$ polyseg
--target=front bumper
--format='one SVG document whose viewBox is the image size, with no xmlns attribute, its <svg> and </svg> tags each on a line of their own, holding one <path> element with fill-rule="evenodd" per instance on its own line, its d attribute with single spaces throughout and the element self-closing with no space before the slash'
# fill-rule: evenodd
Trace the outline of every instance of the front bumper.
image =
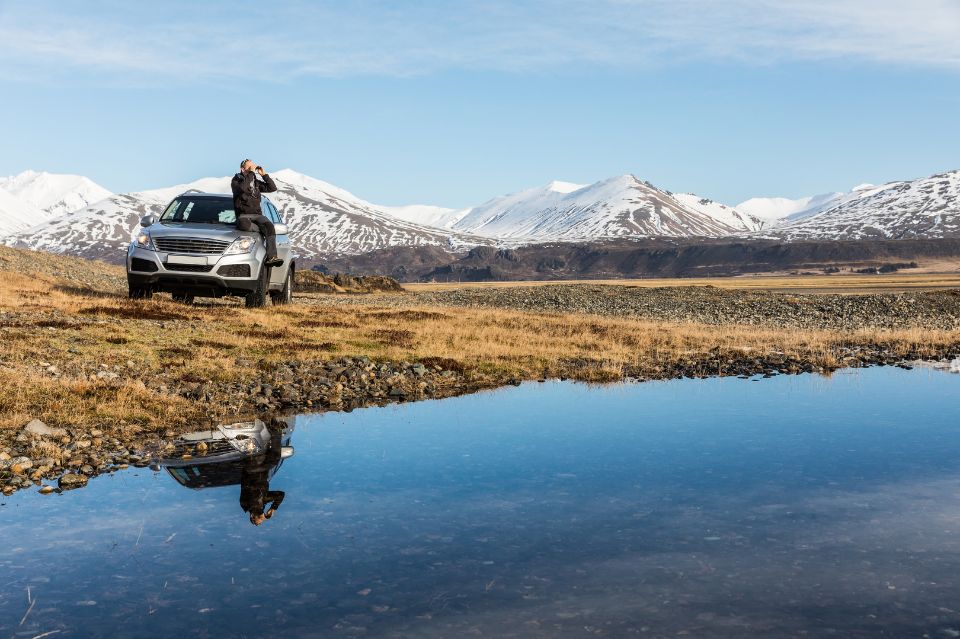
<svg viewBox="0 0 960 639">
<path fill-rule="evenodd" d="M 252 253 L 237 255 L 186 255 L 195 264 L 173 264 L 179 257 L 166 253 L 144 249 L 131 245 L 126 262 L 128 282 L 131 287 L 148 288 L 157 292 L 186 293 L 203 297 L 219 297 L 233 295 L 246 295 L 256 290 L 258 283 L 259 271 L 265 251 L 261 244 Z"/>
</svg>

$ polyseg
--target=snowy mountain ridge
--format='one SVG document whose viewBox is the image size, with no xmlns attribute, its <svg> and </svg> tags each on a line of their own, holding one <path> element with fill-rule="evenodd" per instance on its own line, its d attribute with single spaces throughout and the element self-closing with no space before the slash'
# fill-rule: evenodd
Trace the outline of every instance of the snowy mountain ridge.
<svg viewBox="0 0 960 639">
<path fill-rule="evenodd" d="M 583 242 L 610 239 L 720 237 L 769 238 L 789 240 L 931 237 L 960 237 L 960 171 L 878 186 L 861 185 L 846 193 L 831 193 L 805 198 L 753 198 L 734 208 L 691 193 L 672 193 L 627 174 L 585 185 L 558 181 L 495 198 L 473 208 L 457 209 L 429 205 L 385 206 L 370 203 L 339 187 L 286 168 L 273 174 L 280 190 L 270 196 L 285 217 L 300 256 L 310 259 L 361 253 L 396 246 L 437 246 L 453 251 L 482 244 L 507 246 L 560 241 Z M 214 177 L 158 189 L 113 195 L 80 176 L 52 176 L 46 173 L 27 172 L 0 181 L 0 241 L 17 246 L 115 260 L 122 259 L 123 251 L 143 214 L 160 213 L 165 203 L 186 190 L 229 193 L 229 177 Z M 51 213 L 78 199 L 86 204 L 48 220 Z M 85 200 L 105 192 L 109 195 L 93 203 Z"/>
<path fill-rule="evenodd" d="M 786 240 L 875 239 L 936 238 L 960 237 L 960 169 L 915 180 L 888 183 L 880 186 L 862 185 L 837 200 L 830 206 L 811 215 L 793 219 L 758 234 Z"/>
<path fill-rule="evenodd" d="M 554 241 L 587 241 L 606 238 L 643 237 L 722 237 L 749 229 L 735 227 L 726 220 L 714 216 L 713 212 L 683 203 L 671 194 L 628 174 L 585 185 L 557 182 L 492 199 L 472 209 L 453 225 L 454 229 L 496 239 L 533 242 Z"/>
<path fill-rule="evenodd" d="M 489 244 L 490 240 L 401 220 L 344 190 L 317 179 L 286 169 L 272 174 L 279 191 L 268 195 L 285 218 L 298 255 L 308 259 L 332 255 L 360 253 L 390 246 L 436 245 L 455 250 L 462 247 Z M 8 235 L 3 240 L 7 245 L 116 261 L 121 259 L 133 233 L 139 226 L 139 219 L 147 213 L 158 215 L 172 198 L 191 189 L 213 193 L 230 193 L 230 177 L 215 177 L 153 190 L 113 195 L 29 229 Z"/>
<path fill-rule="evenodd" d="M 0 177 L 0 236 L 21 231 L 110 196 L 110 192 L 88 178 L 76 175 L 56 174 L 27 170 L 13 176 Z"/>
</svg>

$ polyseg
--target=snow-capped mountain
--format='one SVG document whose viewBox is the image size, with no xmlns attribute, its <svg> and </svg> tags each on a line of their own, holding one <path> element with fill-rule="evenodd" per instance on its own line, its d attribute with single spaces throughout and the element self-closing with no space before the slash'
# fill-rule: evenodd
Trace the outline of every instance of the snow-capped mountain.
<svg viewBox="0 0 960 639">
<path fill-rule="evenodd" d="M 45 213 L 34 207 L 17 197 L 0 188 L 0 237 L 12 233 L 23 230 L 40 223 L 46 218 Z"/>
<path fill-rule="evenodd" d="M 394 246 L 436 246 L 454 250 L 482 244 L 515 245 L 547 242 L 662 237 L 762 237 L 795 240 L 807 239 L 912 238 L 960 237 L 960 171 L 879 186 L 863 185 L 851 191 L 797 199 L 753 198 L 735 208 L 690 193 L 673 194 L 627 174 L 588 185 L 558 182 L 496 198 L 471 209 L 454 209 L 425 205 L 390 207 L 372 204 L 338 187 L 291 170 L 273 173 L 280 190 L 270 196 L 285 217 L 299 254 L 308 259 L 357 254 Z M 2 181 L 17 193 L 0 188 L 0 236 L 5 244 L 118 261 L 144 213 L 159 214 L 166 203 L 185 190 L 229 193 L 229 177 L 208 178 L 160 189 L 113 195 L 45 221 L 51 212 L 106 191 L 82 178 L 27 172 Z"/>
<path fill-rule="evenodd" d="M 871 184 L 862 184 L 845 193 L 834 192 L 794 199 L 775 197 L 764 197 L 752 198 L 739 204 L 734 208 L 739 212 L 752 215 L 765 221 L 767 227 L 784 224 L 810 217 L 850 200 L 858 198 L 861 193 L 877 188 Z"/>
<path fill-rule="evenodd" d="M 279 190 L 269 195 L 286 220 L 298 254 L 305 258 L 359 253 L 397 245 L 436 245 L 452 249 L 491 242 L 485 239 L 417 224 L 395 218 L 376 205 L 366 202 L 342 189 L 291 170 L 282 170 L 272 174 Z M 148 213 L 159 215 L 172 197 L 191 189 L 205 192 L 230 193 L 230 177 L 204 179 L 171 187 L 111 196 L 25 231 L 8 236 L 2 241 L 9 245 L 116 261 L 120 259 L 142 216 Z"/>
<path fill-rule="evenodd" d="M 496 198 L 474 208 L 453 225 L 453 229 L 493 238 L 520 241 L 580 241 L 610 238 L 671 237 L 705 236 L 714 237 L 733 235 L 739 230 L 708 214 L 683 204 L 668 193 L 631 175 L 622 175 L 585 186 L 555 181 L 544 186 Z"/>
<path fill-rule="evenodd" d="M 49 219 L 81 208 L 110 196 L 111 192 L 84 176 L 38 172 L 28 170 L 16 175 L 0 179 L 0 188 L 22 200 L 33 207 L 46 213 Z"/>
<path fill-rule="evenodd" d="M 689 193 L 681 193 L 672 195 L 677 200 L 688 207 L 708 215 L 740 231 L 755 231 L 765 227 L 767 223 L 764 219 L 718 202 Z"/>
<path fill-rule="evenodd" d="M 285 168 L 273 174 L 279 190 L 269 196 L 287 220 L 291 235 L 300 255 L 311 258 L 327 255 L 355 254 L 392 246 L 411 246 L 432 245 L 454 249 L 492 242 L 468 234 L 411 222 L 391 215 L 385 207 L 370 203 L 338 187 Z"/>
<path fill-rule="evenodd" d="M 754 216 L 766 222 L 768 226 L 781 223 L 789 218 L 798 219 L 815 214 L 836 204 L 844 194 L 837 192 L 794 199 L 779 197 L 760 197 L 752 198 L 738 204 L 734 208 L 738 211 Z"/>
<path fill-rule="evenodd" d="M 911 181 L 894 182 L 879 186 L 864 185 L 846 195 L 835 205 L 814 215 L 794 220 L 769 230 L 769 235 L 789 240 L 826 239 L 892 239 L 960 237 L 960 171 L 952 171 Z"/>
<path fill-rule="evenodd" d="M 22 231 L 65 213 L 109 196 L 110 192 L 87 178 L 80 176 L 43 173 L 25 171 L 17 175 L 0 178 L 0 236 Z"/>
<path fill-rule="evenodd" d="M 466 215 L 470 212 L 471 208 L 456 209 L 427 205 L 408 205 L 406 206 L 386 206 L 380 207 L 383 211 L 392 216 L 407 221 L 444 229 L 450 229 Z"/>
</svg>

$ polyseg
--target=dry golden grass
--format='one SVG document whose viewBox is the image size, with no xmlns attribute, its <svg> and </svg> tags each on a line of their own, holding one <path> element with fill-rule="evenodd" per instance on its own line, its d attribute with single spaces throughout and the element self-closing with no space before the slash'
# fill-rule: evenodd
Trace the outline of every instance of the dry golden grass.
<svg viewBox="0 0 960 639">
<path fill-rule="evenodd" d="M 513 377 L 563 376 L 600 382 L 620 378 L 625 370 L 656 376 L 659 369 L 684 362 L 704 374 L 722 374 L 725 359 L 778 352 L 828 368 L 839 367 L 842 348 L 850 344 L 880 344 L 897 353 L 936 353 L 940 347 L 960 344 L 960 331 L 866 329 L 849 331 L 763 329 L 753 326 L 716 326 L 575 314 L 532 313 L 500 309 L 415 306 L 400 308 L 363 304 L 344 306 L 326 302 L 324 296 L 314 296 L 313 303 L 251 310 L 235 304 L 180 305 L 163 296 L 143 301 L 128 300 L 117 292 L 85 291 L 52 275 L 0 272 L 0 429 L 16 429 L 33 417 L 58 425 L 104 425 L 137 428 L 185 427 L 195 422 L 243 412 L 243 397 L 214 405 L 163 390 L 192 382 L 243 383 L 256 379 L 275 362 L 324 360 L 344 355 L 408 361 L 438 358 L 454 361 L 475 386 L 492 385 Z"/>
<path fill-rule="evenodd" d="M 931 290 L 960 288 L 960 273 L 927 273 L 903 272 L 884 275 L 821 275 L 801 276 L 779 275 L 760 275 L 706 278 L 672 278 L 532 281 L 497 282 L 431 283 L 405 283 L 403 288 L 415 292 L 426 292 L 476 288 L 503 288 L 571 284 L 617 285 L 646 288 L 698 286 L 711 286 L 722 289 L 761 290 L 775 291 L 848 293 L 885 292 L 913 290 Z"/>
</svg>

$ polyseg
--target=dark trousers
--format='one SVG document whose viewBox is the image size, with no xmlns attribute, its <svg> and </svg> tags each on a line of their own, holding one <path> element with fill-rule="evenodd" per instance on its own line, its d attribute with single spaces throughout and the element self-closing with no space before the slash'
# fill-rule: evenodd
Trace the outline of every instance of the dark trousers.
<svg viewBox="0 0 960 639">
<path fill-rule="evenodd" d="M 277 257 L 277 253 L 276 236 L 274 224 L 264 215 L 252 215 L 242 214 L 237 219 L 237 229 L 246 232 L 252 230 L 252 226 L 257 226 L 260 232 L 266 240 L 266 259 L 272 259 Z"/>
</svg>

